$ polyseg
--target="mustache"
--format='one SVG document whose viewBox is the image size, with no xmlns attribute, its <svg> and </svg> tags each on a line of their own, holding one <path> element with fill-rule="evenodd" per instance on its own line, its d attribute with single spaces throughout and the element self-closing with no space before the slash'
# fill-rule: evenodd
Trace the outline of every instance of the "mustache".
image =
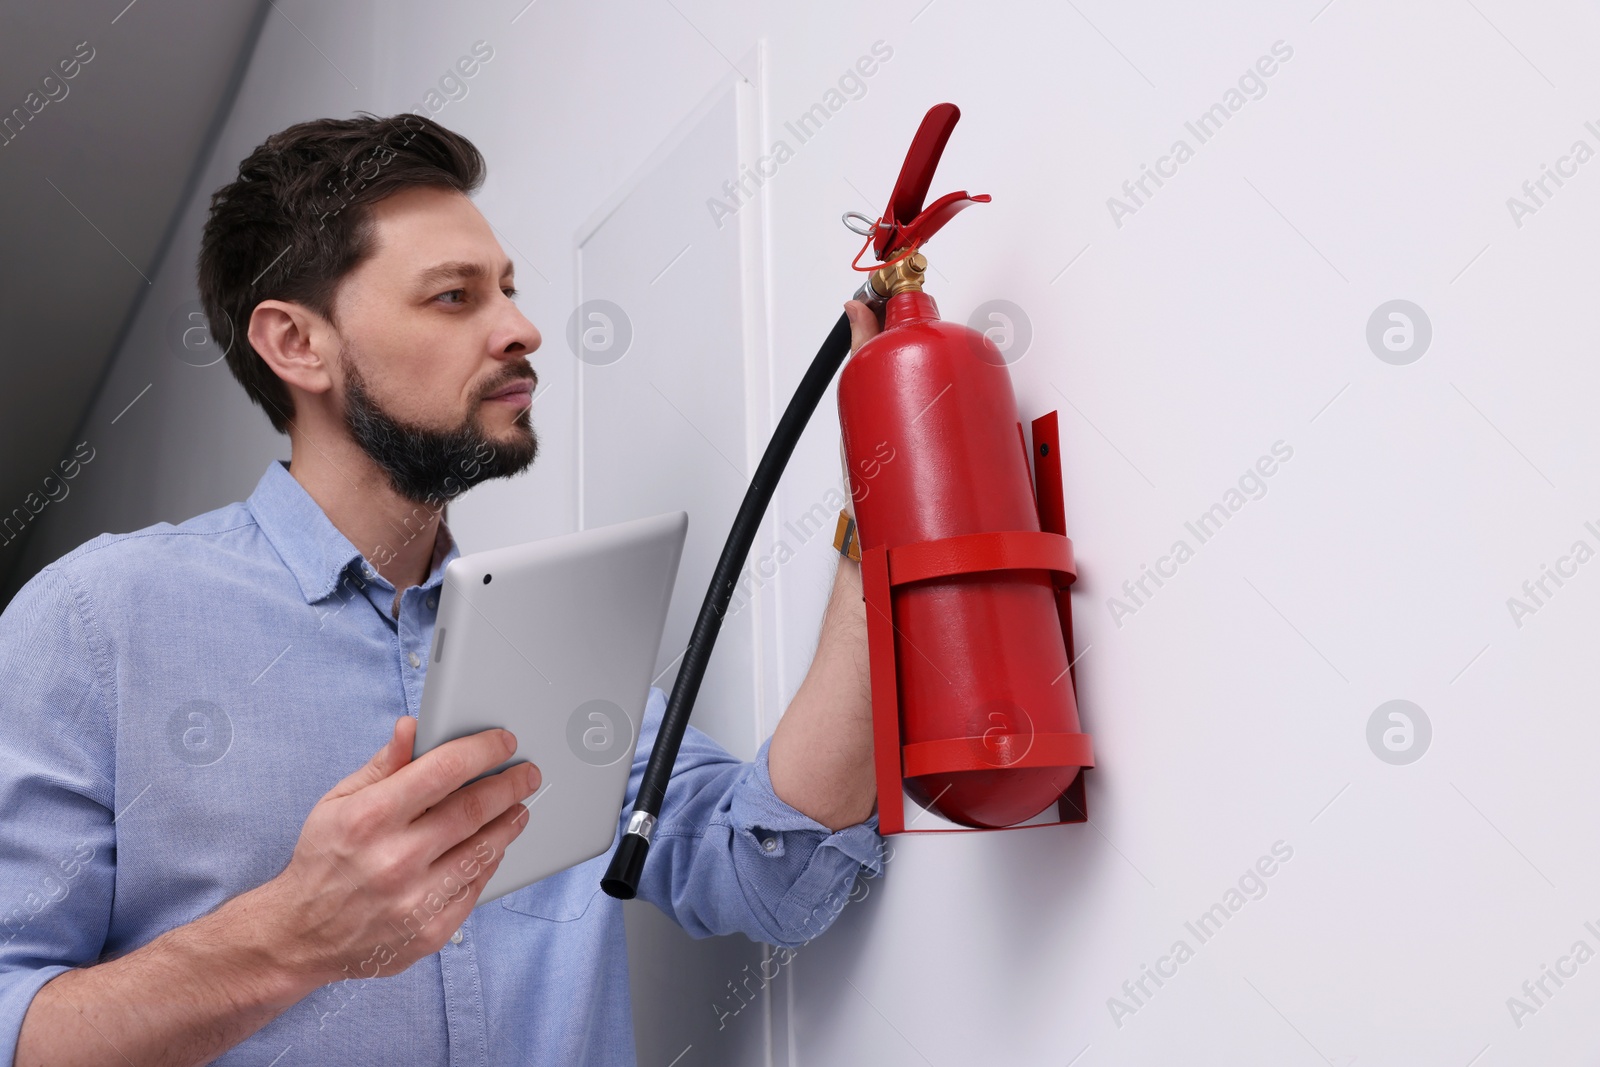
<svg viewBox="0 0 1600 1067">
<path fill-rule="evenodd" d="M 518 382 L 526 380 L 532 384 L 532 388 L 536 391 L 538 384 L 538 377 L 535 371 L 527 364 L 523 364 L 509 375 L 487 386 L 482 392 L 481 397 L 486 398 L 495 394 Z"/>
</svg>

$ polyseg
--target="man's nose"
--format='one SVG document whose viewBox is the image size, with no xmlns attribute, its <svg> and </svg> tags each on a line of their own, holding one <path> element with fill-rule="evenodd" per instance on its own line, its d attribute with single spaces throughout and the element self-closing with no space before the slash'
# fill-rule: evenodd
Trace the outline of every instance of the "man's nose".
<svg viewBox="0 0 1600 1067">
<path fill-rule="evenodd" d="M 538 349 L 542 343 L 542 336 L 540 332 L 508 298 L 509 315 L 503 326 L 504 333 L 493 341 L 493 346 L 498 355 L 505 357 L 530 354 Z"/>
</svg>

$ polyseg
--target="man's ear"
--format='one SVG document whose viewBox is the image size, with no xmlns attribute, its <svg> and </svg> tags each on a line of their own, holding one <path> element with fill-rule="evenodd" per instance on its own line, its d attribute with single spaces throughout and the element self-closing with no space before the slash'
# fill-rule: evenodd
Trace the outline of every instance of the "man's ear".
<svg viewBox="0 0 1600 1067">
<path fill-rule="evenodd" d="M 247 332 L 251 346 L 284 383 L 311 394 L 327 393 L 335 383 L 334 370 L 327 356 L 336 346 L 331 323 L 302 304 L 273 299 L 262 301 L 252 312 Z"/>
</svg>

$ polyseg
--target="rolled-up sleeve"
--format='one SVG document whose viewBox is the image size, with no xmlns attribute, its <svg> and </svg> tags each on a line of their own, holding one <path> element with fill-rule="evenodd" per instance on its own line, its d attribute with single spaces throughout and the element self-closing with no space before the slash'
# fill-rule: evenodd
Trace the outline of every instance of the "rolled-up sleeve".
<svg viewBox="0 0 1600 1067">
<path fill-rule="evenodd" d="M 779 799 L 772 788 L 768 764 L 770 738 L 762 743 L 753 762 L 739 761 L 703 732 L 690 726 L 683 739 L 653 836 L 638 895 L 657 905 L 695 938 L 737 932 L 774 946 L 798 947 L 830 926 L 850 896 L 858 876 L 881 876 L 884 850 L 876 813 L 863 822 L 835 832 Z M 631 809 L 666 706 L 665 693 L 651 688 L 630 778 L 624 817 Z"/>
<path fill-rule="evenodd" d="M 0 615 L 0 1062 L 12 1062 L 23 1018 L 39 988 L 71 967 L 95 962 L 104 949 L 109 925 L 115 863 L 112 732 L 105 698 L 108 664 L 97 652 L 87 605 L 66 575 L 51 567 L 33 578 Z"/>
</svg>

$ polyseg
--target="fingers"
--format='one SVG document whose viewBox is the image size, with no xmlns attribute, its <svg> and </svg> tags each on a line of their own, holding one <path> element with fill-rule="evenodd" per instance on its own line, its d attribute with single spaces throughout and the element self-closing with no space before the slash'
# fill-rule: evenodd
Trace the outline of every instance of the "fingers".
<svg viewBox="0 0 1600 1067">
<path fill-rule="evenodd" d="M 444 854 L 458 844 L 481 833 L 486 827 L 508 811 L 524 810 L 518 802 L 536 793 L 541 783 L 541 774 L 532 763 L 521 762 L 499 773 L 479 780 L 454 792 L 416 820 L 412 829 L 424 835 L 428 843 L 426 854 L 430 861 Z"/>
<path fill-rule="evenodd" d="M 867 341 L 880 332 L 880 328 L 876 315 L 862 301 L 853 300 L 845 302 L 844 308 L 851 324 L 851 353 L 853 354 Z"/>
<path fill-rule="evenodd" d="M 392 813 L 408 824 L 472 779 L 484 774 L 511 757 L 516 749 L 516 738 L 506 729 L 490 729 L 444 743 L 400 767 L 392 774 L 371 786 L 374 801 L 389 805 Z"/>
<path fill-rule="evenodd" d="M 408 715 L 403 715 L 397 719 L 389 740 L 365 765 L 335 785 L 326 796 L 331 797 L 345 796 L 383 780 L 411 761 L 417 724 L 415 719 Z"/>
<path fill-rule="evenodd" d="M 529 808 L 518 802 L 492 820 L 478 833 L 456 844 L 437 859 L 430 868 L 430 883 L 445 887 L 442 894 L 453 900 L 461 899 L 464 891 L 471 896 L 474 904 L 478 895 L 498 868 L 508 847 L 529 823 Z M 448 878 L 460 884 L 460 889 L 449 883 Z"/>
</svg>

